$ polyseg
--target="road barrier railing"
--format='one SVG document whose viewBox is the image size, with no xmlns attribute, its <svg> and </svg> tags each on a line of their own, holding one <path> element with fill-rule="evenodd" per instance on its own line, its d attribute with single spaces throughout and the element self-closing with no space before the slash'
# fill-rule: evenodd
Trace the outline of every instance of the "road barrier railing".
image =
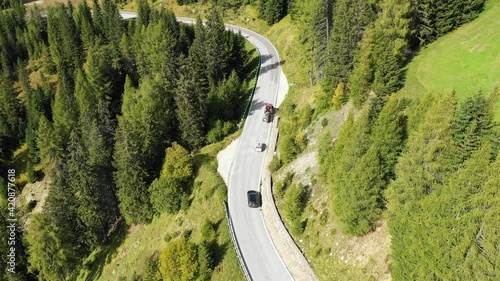
<svg viewBox="0 0 500 281">
<path fill-rule="evenodd" d="M 228 222 L 229 230 L 232 242 L 233 242 L 234 248 L 244 275 L 248 281 L 253 281 L 250 274 L 247 266 L 243 258 L 240 247 L 234 232 L 234 227 L 232 221 L 231 214 L 230 216 L 228 205 L 226 201 L 225 200 L 223 204 L 224 206 L 225 214 L 227 222 Z"/>
</svg>

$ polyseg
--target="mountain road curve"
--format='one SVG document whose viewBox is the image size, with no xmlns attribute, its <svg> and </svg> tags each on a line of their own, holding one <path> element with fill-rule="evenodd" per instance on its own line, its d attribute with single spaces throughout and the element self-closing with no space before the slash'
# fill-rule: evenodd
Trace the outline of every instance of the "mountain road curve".
<svg viewBox="0 0 500 281">
<path fill-rule="evenodd" d="M 251 279 L 255 281 L 283 281 L 294 280 L 283 262 L 273 243 L 264 223 L 260 208 L 249 208 L 246 194 L 248 190 L 259 190 L 261 177 L 264 168 L 265 152 L 256 152 L 255 147 L 258 142 L 268 144 L 272 125 L 262 121 L 265 103 L 276 104 L 280 83 L 281 67 L 278 53 L 275 47 L 264 37 L 250 30 L 237 26 L 226 24 L 226 28 L 242 34 L 249 42 L 253 44 L 260 54 L 261 66 L 254 94 L 248 112 L 238 146 L 237 151 L 230 170 L 228 182 L 228 203 L 236 238 Z M 138 15 L 133 12 L 120 12 L 124 19 L 131 19 Z M 195 23 L 194 19 L 178 17 L 178 21 L 191 24 Z"/>
<path fill-rule="evenodd" d="M 287 90 L 283 85 L 283 80 L 280 88 L 280 78 L 282 74 L 279 56 L 275 47 L 264 37 L 254 32 L 242 27 L 226 24 L 227 29 L 241 33 L 259 52 L 261 65 L 257 82 L 235 156 L 232 162 L 228 180 L 228 203 L 237 242 L 252 281 L 283 281 L 294 280 L 276 249 L 266 228 L 260 208 L 248 208 L 247 190 L 259 190 L 261 185 L 261 178 L 264 168 L 265 152 L 256 152 L 255 147 L 258 142 L 269 144 L 272 123 L 263 122 L 264 109 L 265 103 L 277 104 L 281 102 Z M 133 12 L 119 11 L 124 20 L 136 18 L 138 13 Z M 195 23 L 195 19 L 178 17 L 179 22 L 191 24 Z"/>
</svg>

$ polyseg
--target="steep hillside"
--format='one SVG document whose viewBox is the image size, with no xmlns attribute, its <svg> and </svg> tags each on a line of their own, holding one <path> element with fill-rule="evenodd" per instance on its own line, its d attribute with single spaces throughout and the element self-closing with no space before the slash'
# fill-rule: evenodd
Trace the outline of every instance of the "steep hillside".
<svg viewBox="0 0 500 281">
<path fill-rule="evenodd" d="M 426 47 L 414 58 L 408 66 L 405 85 L 400 92 L 402 96 L 417 96 L 429 91 L 455 91 L 458 99 L 462 101 L 468 96 L 480 90 L 484 93 L 490 92 L 496 84 L 500 83 L 500 58 L 498 54 L 500 49 L 500 21 L 497 17 L 500 13 L 500 0 L 491 0 L 486 3 L 485 11 L 474 21 L 449 34 L 444 36 Z"/>
</svg>

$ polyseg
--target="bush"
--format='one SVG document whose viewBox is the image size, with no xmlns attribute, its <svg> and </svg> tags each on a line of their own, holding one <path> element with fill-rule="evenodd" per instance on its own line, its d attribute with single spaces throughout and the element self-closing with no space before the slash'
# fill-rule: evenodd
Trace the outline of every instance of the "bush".
<svg viewBox="0 0 500 281">
<path fill-rule="evenodd" d="M 198 265 L 199 263 L 198 272 L 198 281 L 207 281 L 211 278 L 214 266 L 214 261 L 213 254 L 210 247 L 209 243 L 203 242 L 202 243 L 198 245 Z"/>
<path fill-rule="evenodd" d="M 181 238 L 169 242 L 165 248 L 160 254 L 158 262 L 158 269 L 160 276 L 163 280 L 193 280 L 197 276 L 198 270 L 197 246 L 181 237 Z"/>
<path fill-rule="evenodd" d="M 159 281 L 159 280 L 156 275 L 156 274 L 158 271 L 158 264 L 156 260 L 151 257 L 149 258 L 148 259 L 146 265 L 144 269 L 144 275 L 143 280 L 146 281 Z"/>
<path fill-rule="evenodd" d="M 177 212 L 183 207 L 182 203 L 182 199 L 186 196 L 183 192 L 181 196 L 178 194 L 182 192 L 183 184 L 180 180 L 174 178 L 168 179 L 161 178 L 154 180 L 149 189 L 151 194 L 151 202 L 154 208 L 158 213 L 162 213 L 166 212 L 172 214 Z"/>
<path fill-rule="evenodd" d="M 169 242 L 174 238 L 174 235 L 170 233 L 167 233 L 164 237 L 164 241 L 168 243 Z"/>
<path fill-rule="evenodd" d="M 295 235 L 299 235 L 303 233 L 304 232 L 307 220 L 299 220 L 292 221 L 291 228 L 292 233 Z"/>
<path fill-rule="evenodd" d="M 318 159 L 320 164 L 323 165 L 328 156 L 332 148 L 332 137 L 331 133 L 328 131 L 321 135 L 318 142 Z"/>
<path fill-rule="evenodd" d="M 299 112 L 298 126 L 301 128 L 305 128 L 310 124 L 314 111 L 309 104 L 306 104 Z"/>
<path fill-rule="evenodd" d="M 306 193 L 306 189 L 303 187 L 296 184 L 288 188 L 286 192 L 284 197 L 285 203 L 284 213 L 285 217 L 289 220 L 291 227 L 291 232 L 297 235 L 303 232 L 305 226 L 303 221 L 301 219 L 302 212 L 305 206 L 305 202 L 304 201 Z"/>
<path fill-rule="evenodd" d="M 271 161 L 268 166 L 269 171 L 272 173 L 273 173 L 280 169 L 282 165 L 282 161 L 277 157 L 275 155 Z"/>
<path fill-rule="evenodd" d="M 284 164 L 287 164 L 291 162 L 295 157 L 297 153 L 297 146 L 294 140 L 294 136 L 286 135 L 288 136 L 284 136 L 280 146 L 279 145 L 280 157 Z"/>
<path fill-rule="evenodd" d="M 307 146 L 307 138 L 306 134 L 300 131 L 296 134 L 294 141 L 296 145 L 296 154 L 298 154 L 305 150 Z"/>
<path fill-rule="evenodd" d="M 188 210 L 191 204 L 191 202 L 188 194 L 183 193 L 181 196 L 180 209 L 184 211 Z"/>
<path fill-rule="evenodd" d="M 202 238 L 201 238 L 203 242 L 206 242 L 211 243 L 215 241 L 217 237 L 216 231 L 214 227 L 213 223 L 206 219 L 204 219 L 201 225 L 200 231 Z"/>
<path fill-rule="evenodd" d="M 329 123 L 328 119 L 324 118 L 321 120 L 321 125 L 323 128 L 326 127 Z"/>
<path fill-rule="evenodd" d="M 288 172 L 283 180 L 276 183 L 275 188 L 275 192 L 277 196 L 281 199 L 283 198 L 287 189 L 291 184 L 293 179 L 294 174 L 292 172 Z"/>
<path fill-rule="evenodd" d="M 32 211 L 36 206 L 37 205 L 37 201 L 35 200 L 30 200 L 28 204 L 27 205 L 27 211 L 28 213 Z"/>
<path fill-rule="evenodd" d="M 227 122 L 222 122 L 221 120 L 217 120 L 215 123 L 214 127 L 208 132 L 207 137 L 207 141 L 210 143 L 214 143 L 218 142 L 222 140 L 228 135 L 234 131 L 235 127 L 234 123 L 229 121 Z"/>
</svg>

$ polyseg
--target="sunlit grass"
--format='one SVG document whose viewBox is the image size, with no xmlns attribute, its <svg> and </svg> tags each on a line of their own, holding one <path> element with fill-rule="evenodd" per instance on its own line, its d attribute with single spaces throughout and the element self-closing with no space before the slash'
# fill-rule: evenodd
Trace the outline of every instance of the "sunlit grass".
<svg viewBox="0 0 500 281">
<path fill-rule="evenodd" d="M 405 87 L 399 92 L 406 96 L 417 96 L 432 91 L 448 92 L 454 90 L 459 101 L 478 92 L 489 93 L 500 80 L 500 21 L 498 16 L 500 12 L 500 0 L 491 0 L 486 3 L 485 11 L 475 20 L 446 35 L 424 48 L 412 61 L 408 66 Z"/>
</svg>

